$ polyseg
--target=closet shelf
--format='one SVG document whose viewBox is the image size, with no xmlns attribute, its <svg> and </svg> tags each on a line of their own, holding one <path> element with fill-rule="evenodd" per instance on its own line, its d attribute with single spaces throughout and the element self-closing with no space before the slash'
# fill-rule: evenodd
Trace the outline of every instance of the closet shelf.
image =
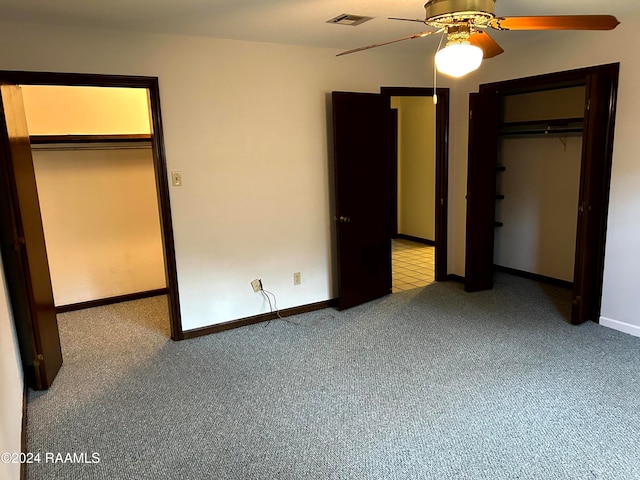
<svg viewBox="0 0 640 480">
<path fill-rule="evenodd" d="M 546 120 L 521 122 L 510 122 L 501 124 L 499 132 L 499 136 L 525 136 L 556 135 L 582 134 L 583 130 L 583 117 L 578 118 L 570 118 Z"/>
<path fill-rule="evenodd" d="M 113 150 L 136 149 L 147 149 L 152 148 L 152 136 L 148 134 L 116 134 L 112 135 L 32 135 L 29 137 L 32 150 L 64 151 L 87 150 Z"/>
<path fill-rule="evenodd" d="M 111 135 L 30 135 L 30 144 L 55 144 L 92 143 L 132 142 L 149 142 L 152 137 L 148 134 L 115 134 Z"/>
</svg>

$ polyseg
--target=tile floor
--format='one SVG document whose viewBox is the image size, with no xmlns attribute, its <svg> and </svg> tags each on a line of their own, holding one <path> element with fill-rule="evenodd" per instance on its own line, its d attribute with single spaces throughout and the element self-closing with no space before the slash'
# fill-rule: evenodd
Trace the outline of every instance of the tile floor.
<svg viewBox="0 0 640 480">
<path fill-rule="evenodd" d="M 392 293 L 423 287 L 434 282 L 434 263 L 435 247 L 418 243 L 403 239 L 393 239 L 392 244 Z"/>
</svg>

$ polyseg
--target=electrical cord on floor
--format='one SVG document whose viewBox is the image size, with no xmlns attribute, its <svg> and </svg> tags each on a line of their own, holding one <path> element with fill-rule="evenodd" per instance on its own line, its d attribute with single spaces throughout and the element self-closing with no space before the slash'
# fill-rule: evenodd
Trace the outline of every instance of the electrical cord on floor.
<svg viewBox="0 0 640 480">
<path fill-rule="evenodd" d="M 267 301 L 269 305 L 270 311 L 272 313 L 274 312 L 274 308 L 275 308 L 275 312 L 278 318 L 282 319 L 282 317 L 279 312 L 277 308 L 277 303 L 275 295 L 271 292 L 266 291 L 263 287 L 261 290 L 261 292 L 263 296 Z M 271 298 L 270 300 L 269 294 L 273 295 L 274 300 L 272 306 Z M 265 328 L 270 324 L 271 320 L 270 318 L 266 324 L 265 323 Z"/>
<path fill-rule="evenodd" d="M 300 326 L 307 327 L 317 326 L 325 322 L 324 321 L 319 323 L 314 325 L 309 325 L 293 321 L 286 318 L 281 315 L 277 306 L 277 302 L 276 295 L 272 292 L 266 290 L 263 287 L 260 291 L 269 304 L 270 312 L 272 313 L 276 312 L 277 318 L 281 320 L 291 324 Z M 329 315 L 329 318 L 325 320 L 326 321 L 336 318 L 332 315 Z M 266 328 L 270 323 L 272 319 L 269 319 L 264 326 Z M 271 299 L 269 295 L 273 296 L 273 305 Z"/>
</svg>

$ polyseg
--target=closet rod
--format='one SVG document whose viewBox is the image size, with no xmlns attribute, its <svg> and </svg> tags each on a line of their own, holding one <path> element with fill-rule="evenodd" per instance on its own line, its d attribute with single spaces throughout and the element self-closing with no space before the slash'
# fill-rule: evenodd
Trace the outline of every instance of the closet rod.
<svg viewBox="0 0 640 480">
<path fill-rule="evenodd" d="M 82 144 L 78 143 L 72 144 L 60 144 L 56 143 L 50 144 L 32 144 L 30 148 L 34 151 L 91 151 L 124 150 L 141 150 L 152 149 L 151 142 L 130 144 L 124 142 L 122 143 L 108 143 L 102 144 L 94 143 Z"/>
<path fill-rule="evenodd" d="M 570 127 L 568 128 L 555 128 L 535 129 L 519 130 L 503 131 L 499 132 L 499 135 L 504 136 L 514 136 L 537 135 L 555 135 L 578 134 L 583 134 L 583 128 L 579 127 Z"/>
<path fill-rule="evenodd" d="M 584 119 L 579 117 L 564 118 L 541 120 L 536 120 L 516 122 L 506 122 L 502 123 L 499 132 L 501 136 L 547 135 L 556 135 L 579 134 L 583 133 L 583 125 Z"/>
<path fill-rule="evenodd" d="M 150 134 L 65 134 L 61 135 L 30 135 L 30 144 L 46 144 L 61 143 L 65 144 L 76 143 L 110 143 L 114 142 L 118 143 L 125 142 L 129 143 L 142 142 L 149 142 L 152 138 Z"/>
</svg>

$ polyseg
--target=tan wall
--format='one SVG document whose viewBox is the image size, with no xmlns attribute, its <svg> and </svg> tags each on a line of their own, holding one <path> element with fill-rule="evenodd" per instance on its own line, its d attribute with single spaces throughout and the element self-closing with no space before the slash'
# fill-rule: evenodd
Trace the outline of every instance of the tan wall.
<svg viewBox="0 0 640 480">
<path fill-rule="evenodd" d="M 504 226 L 496 229 L 494 262 L 498 265 L 573 282 L 577 221 L 577 215 L 582 139 L 579 135 L 566 138 L 566 150 L 559 138 L 541 136 L 526 138 L 503 138 L 501 161 L 506 170 L 498 173 L 498 192 L 505 195 L 505 199 L 496 202 L 496 220 L 503 222 Z"/>
<path fill-rule="evenodd" d="M 33 157 L 52 281 L 55 305 L 63 305 L 162 288 L 166 286 L 164 272 L 163 255 L 151 148 L 110 150 L 33 150 Z"/>
<path fill-rule="evenodd" d="M 147 89 L 119 88 L 52 86 L 38 86 L 24 85 L 22 89 L 29 131 L 31 135 L 78 134 L 147 134 L 151 132 Z"/>
<path fill-rule="evenodd" d="M 505 195 L 504 200 L 496 201 L 496 219 L 505 225 L 496 229 L 494 256 L 494 262 L 498 265 L 573 282 L 577 223 L 577 215 L 582 146 L 582 135 L 556 136 L 541 134 L 501 138 L 499 163 L 505 167 L 505 171 L 497 173 L 497 192 Z M 582 117 L 584 113 L 585 97 L 585 86 L 508 96 L 504 99 L 502 119 L 506 122 L 520 122 Z"/>
<path fill-rule="evenodd" d="M 502 118 L 504 122 L 518 122 L 536 120 L 545 120 L 583 117 L 584 113 L 585 98 L 586 90 L 584 86 L 528 93 L 508 96 L 504 98 Z"/>
<path fill-rule="evenodd" d="M 418 97 L 392 97 L 391 105 L 398 110 L 398 233 L 435 241 L 435 108 L 432 97 Z"/>
</svg>

